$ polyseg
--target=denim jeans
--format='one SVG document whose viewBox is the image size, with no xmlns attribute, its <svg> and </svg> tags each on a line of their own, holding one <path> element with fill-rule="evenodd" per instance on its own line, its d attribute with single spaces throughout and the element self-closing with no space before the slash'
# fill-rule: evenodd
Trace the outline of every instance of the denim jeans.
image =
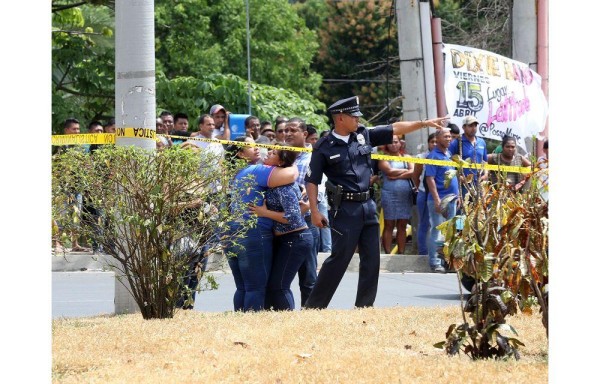
<svg viewBox="0 0 600 384">
<path fill-rule="evenodd" d="M 278 236 L 275 235 L 273 263 L 267 287 L 266 303 L 265 306 L 267 309 L 271 308 L 275 310 L 291 310 L 295 309 L 295 301 L 290 287 L 293 280 L 300 267 L 309 255 L 313 246 L 313 235 L 308 228 L 303 230 L 298 231 Z"/>
<path fill-rule="evenodd" d="M 437 249 L 444 241 L 443 235 L 442 235 L 440 230 L 435 227 L 450 219 L 456 215 L 456 201 L 451 202 L 448 207 L 448 218 L 444 218 L 444 216 L 435 211 L 435 205 L 433 199 L 428 199 L 427 202 L 429 212 L 430 224 L 430 235 L 428 251 L 429 259 L 429 264 L 431 268 L 442 265 L 442 260 L 436 255 L 438 254 Z"/>
<path fill-rule="evenodd" d="M 176 303 L 176 308 L 189 309 L 193 309 L 197 292 L 196 291 L 199 283 L 198 274 L 200 271 L 205 272 L 207 268 L 208 257 L 207 254 L 209 248 L 208 244 L 201 248 L 198 254 L 192 255 L 186 255 L 190 260 L 188 268 L 183 277 L 183 283 L 191 292 L 191 299 L 187 289 L 183 287 L 180 287 L 179 292 L 179 296 Z"/>
<path fill-rule="evenodd" d="M 313 237 L 313 243 L 309 253 L 304 262 L 298 270 L 299 286 L 301 294 L 301 305 L 303 307 L 317 280 L 317 258 L 320 234 L 318 227 L 314 226 L 310 220 L 310 216 L 307 216 L 306 219 L 309 231 L 310 231 Z"/>
<path fill-rule="evenodd" d="M 266 290 L 268 279 L 271 271 L 273 251 L 273 236 L 272 231 L 260 227 L 256 227 L 248 230 L 243 238 L 238 240 L 239 246 L 235 246 L 232 250 L 237 256 L 228 258 L 228 262 L 233 275 L 236 287 L 236 291 L 234 295 L 233 302 L 235 311 L 258 311 L 264 309 Z"/>
<path fill-rule="evenodd" d="M 321 252 L 330 253 L 332 248 L 331 229 L 328 227 L 319 229 L 320 237 L 319 251 Z M 324 199 L 323 201 L 318 202 L 318 209 L 321 214 L 328 218 L 328 208 L 327 203 Z"/>
<path fill-rule="evenodd" d="M 418 255 L 428 255 L 428 250 L 429 234 L 430 226 L 429 213 L 427 201 L 428 193 L 424 191 L 419 191 L 417 195 L 418 226 L 417 233 L 417 237 Z"/>
</svg>

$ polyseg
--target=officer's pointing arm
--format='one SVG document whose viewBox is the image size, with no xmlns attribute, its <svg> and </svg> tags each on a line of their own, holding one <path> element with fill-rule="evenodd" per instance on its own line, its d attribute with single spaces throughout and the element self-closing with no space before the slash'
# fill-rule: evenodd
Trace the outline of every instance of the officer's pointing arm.
<svg viewBox="0 0 600 384">
<path fill-rule="evenodd" d="M 419 121 L 402 121 L 396 122 L 392 124 L 393 130 L 393 135 L 401 135 L 415 131 L 422 128 L 429 127 L 433 127 L 437 129 L 445 128 L 441 124 L 449 117 L 441 117 L 437 118 Z"/>
</svg>

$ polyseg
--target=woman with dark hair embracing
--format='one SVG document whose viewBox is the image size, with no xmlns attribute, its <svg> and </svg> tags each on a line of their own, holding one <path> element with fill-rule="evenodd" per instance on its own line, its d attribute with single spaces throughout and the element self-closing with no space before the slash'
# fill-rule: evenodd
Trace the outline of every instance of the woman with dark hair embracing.
<svg viewBox="0 0 600 384">
<path fill-rule="evenodd" d="M 269 189 L 265 196 L 265 204 L 261 206 L 251 204 L 250 208 L 258 217 L 266 217 L 275 221 L 274 228 L 275 239 L 273 249 L 273 263 L 267 287 L 265 308 L 277 310 L 293 310 L 295 306 L 293 294 L 290 288 L 292 282 L 299 269 L 309 254 L 313 246 L 313 237 L 304 218 L 304 214 L 309 208 L 308 203 L 301 200 L 302 194 L 298 185 L 294 182 L 289 184 Z M 284 168 L 291 167 L 298 156 L 298 152 L 287 150 L 271 150 L 263 164 Z"/>
<path fill-rule="evenodd" d="M 257 224 L 248 230 L 243 238 L 239 239 L 238 244 L 228 250 L 237 256 L 227 258 L 234 278 L 236 289 L 233 300 L 235 311 L 258 311 L 264 309 L 267 282 L 271 271 L 273 252 L 272 244 L 273 240 L 273 220 L 266 217 L 257 217 Z M 240 199 L 234 199 L 231 210 L 241 209 L 247 211 L 243 216 L 244 221 L 254 220 L 255 216 L 248 209 L 248 204 L 257 205 L 262 203 L 264 194 L 268 189 L 294 183 L 298 175 L 298 169 L 294 166 L 283 168 L 270 165 L 258 164 L 260 157 L 258 147 L 252 145 L 255 141 L 249 137 L 240 137 L 235 140 L 241 144 L 229 144 L 226 149 L 226 158 L 233 162 L 240 158 L 249 164 L 238 172 L 229 186 L 231 194 L 236 194 Z M 229 227 L 233 234 L 243 225 L 237 222 L 230 222 Z"/>
</svg>

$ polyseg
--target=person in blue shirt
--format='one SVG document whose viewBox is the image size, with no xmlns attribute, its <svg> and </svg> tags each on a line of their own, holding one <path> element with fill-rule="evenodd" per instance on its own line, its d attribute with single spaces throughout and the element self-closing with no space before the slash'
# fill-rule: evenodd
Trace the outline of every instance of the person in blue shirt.
<svg viewBox="0 0 600 384">
<path fill-rule="evenodd" d="M 463 160 L 470 159 L 472 164 L 481 164 L 487 161 L 487 149 L 486 142 L 481 138 L 476 136 L 477 129 L 479 123 L 476 117 L 472 115 L 468 115 L 463 120 L 463 135 L 452 141 L 449 147 L 450 157 L 458 153 Z M 469 181 L 469 175 L 473 175 L 472 181 L 476 183 L 487 179 L 488 175 L 487 170 L 479 168 L 463 168 L 464 177 L 460 179 L 461 185 Z M 463 199 L 466 193 L 466 187 L 463 185 L 462 189 Z"/>
<path fill-rule="evenodd" d="M 263 196 L 267 189 L 294 183 L 298 175 L 298 169 L 294 166 L 284 168 L 259 164 L 260 156 L 258 147 L 249 145 L 255 142 L 251 137 L 239 137 L 233 141 L 245 142 L 245 145 L 234 143 L 228 145 L 226 149 L 226 158 L 231 161 L 241 159 L 250 164 L 238 172 L 232 181 L 230 186 L 230 194 L 237 194 L 237 199 L 232 199 L 231 210 L 244 210 L 243 221 L 257 220 L 256 225 L 249 229 L 227 252 L 235 253 L 235 257 L 228 257 L 228 262 L 234 278 L 236 289 L 233 300 L 235 311 L 258 311 L 264 309 L 267 282 L 271 271 L 273 251 L 273 223 L 272 219 L 264 217 L 257 217 L 249 210 L 249 205 L 259 205 L 263 200 Z M 236 222 L 229 222 L 230 233 L 237 233 L 243 223 Z"/>
<path fill-rule="evenodd" d="M 304 306 L 313 288 L 317 278 L 317 259 L 320 240 L 320 230 L 312 224 L 311 219 L 310 211 L 305 213 L 304 218 L 313 237 L 313 245 L 309 255 L 298 271 L 298 282 L 300 290 L 301 306 Z M 308 126 L 303 119 L 297 117 L 293 117 L 286 122 L 284 130 L 285 145 L 295 147 L 306 149 L 312 149 L 312 145 L 305 142 L 308 135 Z M 309 164 L 311 159 L 311 152 L 301 152 L 296 156 L 295 164 L 298 169 L 299 175 L 296 182 L 300 188 L 305 188 L 305 176 L 309 168 Z"/>
<path fill-rule="evenodd" d="M 454 167 L 447 165 L 435 165 L 427 164 L 425 167 L 425 178 L 429 191 L 427 203 L 430 223 L 430 235 L 428 247 L 429 262 L 432 272 L 442 273 L 446 272 L 441 260 L 437 255 L 438 246 L 442 238 L 441 231 L 436 227 L 456 215 L 456 211 L 457 199 L 454 200 L 449 203 L 446 210 L 444 211 L 441 203 L 444 198 L 452 194 L 458 196 L 458 182 L 456 177 L 453 177 L 447 185 L 445 184 L 446 172 L 454 170 Z M 450 161 L 448 148 L 452 139 L 450 129 L 444 128 L 436 132 L 436 145 L 431 151 L 426 159 L 435 160 Z"/>
<path fill-rule="evenodd" d="M 302 195 L 298 183 L 295 183 L 268 189 L 265 196 L 265 204 L 261 206 L 252 206 L 251 210 L 260 217 L 268 217 L 274 220 L 274 233 L 275 237 L 273 253 L 273 262 L 268 284 L 265 307 L 277 310 L 294 310 L 295 302 L 290 286 L 296 274 L 309 256 L 313 245 L 313 236 L 303 215 L 309 208 L 307 203 L 301 200 Z M 294 165 L 298 152 L 286 150 L 274 150 L 269 153 L 263 164 L 281 167 L 289 167 Z"/>
</svg>

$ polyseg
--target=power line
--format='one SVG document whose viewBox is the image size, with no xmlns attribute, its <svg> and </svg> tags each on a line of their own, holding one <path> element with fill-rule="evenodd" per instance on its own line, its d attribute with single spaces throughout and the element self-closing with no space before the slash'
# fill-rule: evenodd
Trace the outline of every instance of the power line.
<svg viewBox="0 0 600 384">
<path fill-rule="evenodd" d="M 400 79 L 394 79 L 390 80 L 382 79 L 322 79 L 322 82 L 344 82 L 348 83 L 355 82 L 367 82 L 382 83 L 391 82 L 400 83 Z"/>
</svg>

